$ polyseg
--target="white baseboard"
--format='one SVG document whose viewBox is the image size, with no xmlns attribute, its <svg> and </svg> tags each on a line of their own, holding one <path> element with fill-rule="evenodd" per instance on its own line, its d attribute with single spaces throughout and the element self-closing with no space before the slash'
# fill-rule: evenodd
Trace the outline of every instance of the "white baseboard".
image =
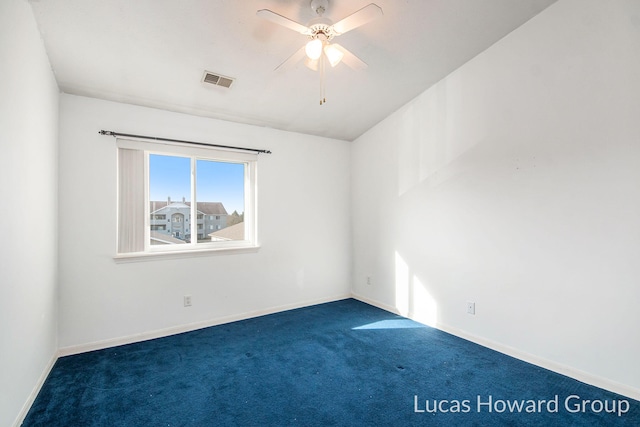
<svg viewBox="0 0 640 427">
<path fill-rule="evenodd" d="M 534 355 L 476 335 L 471 334 L 457 328 L 441 323 L 436 323 L 436 328 L 453 335 L 526 362 L 577 380 L 584 383 L 610 391 L 640 401 L 640 389 L 623 384 L 595 375 L 543 358 Z M 367 297 L 352 293 L 353 298 L 390 312 L 396 314 L 400 314 L 396 308 Z"/>
<path fill-rule="evenodd" d="M 584 371 L 521 351 L 517 349 L 474 335 L 450 326 L 438 323 L 437 328 L 451 334 L 483 346 L 532 364 L 569 377 L 590 385 L 614 392 L 619 394 L 636 400 L 640 400 L 640 390 Z"/>
<path fill-rule="evenodd" d="M 352 298 L 368 304 L 377 307 L 395 314 L 400 315 L 400 313 L 397 308 L 367 297 L 354 293 L 352 293 L 351 296 Z"/>
<path fill-rule="evenodd" d="M 336 296 L 312 300 L 308 300 L 244 313 L 216 318 L 201 322 L 197 322 L 153 331 L 116 338 L 60 348 L 58 352 L 59 357 L 67 356 L 102 349 L 160 338 L 204 328 L 276 313 L 289 310 L 330 302 L 351 298 L 351 294 L 344 294 Z"/>
<path fill-rule="evenodd" d="M 58 358 L 57 353 L 54 353 L 45 368 L 38 379 L 38 380 L 24 404 L 21 410 L 13 423 L 13 427 L 17 427 L 21 426 L 23 422 L 48 376 L 56 362 Z"/>
</svg>

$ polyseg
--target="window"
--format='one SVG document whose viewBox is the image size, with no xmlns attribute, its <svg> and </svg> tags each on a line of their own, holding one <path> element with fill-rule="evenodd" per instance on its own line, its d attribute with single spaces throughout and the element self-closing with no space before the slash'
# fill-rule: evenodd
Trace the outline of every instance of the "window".
<svg viewBox="0 0 640 427">
<path fill-rule="evenodd" d="M 168 144 L 118 139 L 118 256 L 125 257 L 145 256 L 158 253 L 232 249 L 256 247 L 256 154 L 187 146 L 180 144 Z M 196 218 L 191 226 L 189 218 Z M 243 221 L 236 220 L 239 213 Z"/>
</svg>

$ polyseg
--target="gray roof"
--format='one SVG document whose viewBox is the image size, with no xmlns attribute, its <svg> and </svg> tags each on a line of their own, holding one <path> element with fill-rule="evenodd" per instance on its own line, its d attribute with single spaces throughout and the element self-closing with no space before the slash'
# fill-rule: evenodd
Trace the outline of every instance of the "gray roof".
<svg viewBox="0 0 640 427">
<path fill-rule="evenodd" d="M 244 240 L 244 221 L 239 223 L 235 224 L 217 231 L 210 233 L 209 236 L 212 237 L 212 240 Z"/>
<path fill-rule="evenodd" d="M 210 215 L 229 215 L 224 206 L 221 202 L 197 202 L 197 208 L 198 212 L 203 214 Z M 150 212 L 153 213 L 168 206 L 169 205 L 167 201 L 150 201 Z M 171 205 L 178 205 L 178 207 L 183 207 L 182 202 L 172 202 Z M 184 202 L 185 205 L 189 206 L 192 204 L 189 202 Z"/>
<path fill-rule="evenodd" d="M 197 202 L 197 208 L 198 212 L 205 214 L 214 215 L 229 215 L 224 206 L 221 202 Z"/>
<path fill-rule="evenodd" d="M 176 238 L 170 235 L 156 231 L 152 230 L 151 232 L 150 230 L 150 239 L 153 245 L 153 241 L 166 243 L 169 244 L 185 244 L 186 242 L 182 240 Z"/>
<path fill-rule="evenodd" d="M 150 212 L 154 212 L 167 206 L 169 202 L 165 201 L 150 201 Z"/>
</svg>

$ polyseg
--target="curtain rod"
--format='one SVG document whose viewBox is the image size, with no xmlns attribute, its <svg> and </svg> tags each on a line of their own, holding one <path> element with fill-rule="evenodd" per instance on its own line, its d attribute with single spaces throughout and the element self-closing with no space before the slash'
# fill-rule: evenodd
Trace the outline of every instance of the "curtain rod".
<svg viewBox="0 0 640 427">
<path fill-rule="evenodd" d="M 97 133 L 104 135 L 118 137 L 129 137 L 134 138 L 151 140 L 169 142 L 173 142 L 189 144 L 210 147 L 230 149 L 254 152 L 256 153 L 271 154 L 272 152 L 268 150 L 223 145 L 181 140 L 158 137 L 130 134 L 120 133 L 112 131 L 101 130 Z"/>
</svg>

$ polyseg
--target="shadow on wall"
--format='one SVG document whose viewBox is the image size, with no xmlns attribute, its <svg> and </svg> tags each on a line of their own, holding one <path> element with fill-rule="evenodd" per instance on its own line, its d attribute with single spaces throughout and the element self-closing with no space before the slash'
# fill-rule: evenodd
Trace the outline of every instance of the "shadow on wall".
<svg viewBox="0 0 640 427">
<path fill-rule="evenodd" d="M 416 186 L 426 182 L 431 187 L 437 187 L 463 171 L 458 162 L 464 155 L 474 148 L 487 132 L 483 121 L 478 121 L 473 125 L 469 124 L 463 129 L 455 122 L 459 112 L 453 108 L 457 105 L 467 105 L 474 100 L 461 90 L 461 85 L 452 83 L 457 77 L 450 76 L 445 84 L 438 84 L 403 108 L 399 115 L 402 124 L 398 126 L 400 134 L 398 140 L 398 196 L 402 196 Z M 483 101 L 487 96 L 479 96 Z"/>
</svg>

